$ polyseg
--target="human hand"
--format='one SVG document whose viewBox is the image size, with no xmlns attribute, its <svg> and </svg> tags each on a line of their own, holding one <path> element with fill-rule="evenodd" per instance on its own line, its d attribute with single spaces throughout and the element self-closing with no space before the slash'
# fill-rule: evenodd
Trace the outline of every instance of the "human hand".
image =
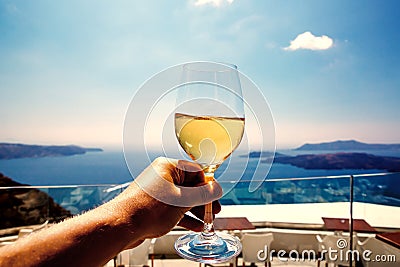
<svg viewBox="0 0 400 267">
<path fill-rule="evenodd" d="M 182 160 L 177 160 L 160 157 L 153 161 L 151 165 L 146 168 L 125 191 L 112 201 L 117 212 L 123 212 L 123 216 L 128 219 L 130 225 L 135 236 L 139 234 L 141 239 L 158 237 L 167 233 L 177 224 L 188 229 L 195 231 L 201 231 L 204 223 L 198 219 L 203 219 L 204 213 L 204 205 L 213 201 L 213 214 L 219 213 L 221 206 L 217 200 L 222 196 L 222 190 L 220 186 L 217 182 L 206 183 L 203 172 L 198 164 Z M 195 217 L 184 214 L 189 210 Z M 138 244 L 137 242 L 130 245 L 133 246 Z"/>
</svg>

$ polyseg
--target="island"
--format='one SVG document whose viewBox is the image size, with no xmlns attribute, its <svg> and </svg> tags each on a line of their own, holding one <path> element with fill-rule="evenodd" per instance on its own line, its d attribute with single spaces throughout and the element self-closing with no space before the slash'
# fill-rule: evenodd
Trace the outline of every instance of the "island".
<svg viewBox="0 0 400 267">
<path fill-rule="evenodd" d="M 400 144 L 372 144 L 364 143 L 354 140 L 340 140 L 331 142 L 311 144 L 305 144 L 292 150 L 297 151 L 309 151 L 312 153 L 291 156 L 280 153 L 275 153 L 268 151 L 253 151 L 241 157 L 260 158 L 265 162 L 270 163 L 273 158 L 273 163 L 287 164 L 306 169 L 336 170 L 345 169 L 372 170 L 384 170 L 390 172 L 396 172 L 400 171 L 400 157 L 394 157 L 373 155 L 373 151 L 380 150 L 393 151 L 398 149 L 400 153 Z M 315 154 L 311 151 L 318 151 Z"/>
<path fill-rule="evenodd" d="M 100 148 L 84 148 L 79 146 L 73 145 L 62 145 L 64 146 L 56 145 L 32 145 L 16 143 L 0 143 L 0 159 L 6 159 L 29 158 L 34 158 L 56 156 L 68 156 L 80 154 L 84 154 L 87 152 L 99 152 L 104 151 Z"/>
<path fill-rule="evenodd" d="M 355 169 L 364 169 L 362 170 L 372 169 L 385 170 L 391 172 L 396 172 L 400 171 L 400 158 L 396 157 L 390 157 L 371 155 L 373 154 L 350 152 L 348 153 L 342 152 L 337 153 L 319 154 L 312 154 L 292 156 L 285 156 L 274 158 L 274 163 L 288 164 L 306 169 Z"/>
<path fill-rule="evenodd" d="M 287 155 L 278 152 L 264 151 L 251 151 L 251 152 L 245 155 L 240 155 L 240 157 L 257 158 L 263 158 L 280 157 L 285 156 Z"/>
<path fill-rule="evenodd" d="M 319 151 L 323 150 L 327 151 L 331 150 L 332 151 L 357 151 L 380 150 L 400 150 L 400 144 L 373 144 L 365 143 L 354 140 L 338 140 L 338 141 L 318 143 L 313 144 L 307 143 L 293 150 L 304 151 Z"/>
</svg>

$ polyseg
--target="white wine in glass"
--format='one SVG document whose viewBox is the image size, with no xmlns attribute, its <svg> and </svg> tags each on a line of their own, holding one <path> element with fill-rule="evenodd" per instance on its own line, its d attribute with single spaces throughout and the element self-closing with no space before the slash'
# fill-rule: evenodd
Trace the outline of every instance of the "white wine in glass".
<svg viewBox="0 0 400 267">
<path fill-rule="evenodd" d="M 175 113 L 175 125 L 176 135 L 181 146 L 190 157 L 202 165 L 218 167 L 233 151 L 239 144 L 242 138 L 244 129 L 244 118 L 231 117 L 197 116 Z"/>
<path fill-rule="evenodd" d="M 189 156 L 202 167 L 207 182 L 214 180 L 214 172 L 231 154 L 240 144 L 244 131 L 245 126 L 244 105 L 241 90 L 240 81 L 236 66 L 225 64 L 209 62 L 194 62 L 183 65 L 182 73 L 183 85 L 178 89 L 177 106 L 175 116 L 175 133 L 180 145 Z M 210 203 L 205 206 L 204 225 L 202 233 L 190 233 L 179 238 L 174 245 L 178 254 L 187 259 L 205 263 L 214 263 L 227 261 L 239 254 L 242 246 L 238 238 L 225 233 L 215 233 L 213 223 L 212 204 Z"/>
</svg>

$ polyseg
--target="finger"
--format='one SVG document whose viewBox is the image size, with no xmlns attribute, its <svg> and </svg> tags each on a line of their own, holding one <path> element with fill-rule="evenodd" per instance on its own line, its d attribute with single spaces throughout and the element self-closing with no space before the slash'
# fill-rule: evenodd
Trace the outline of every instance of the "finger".
<svg viewBox="0 0 400 267">
<path fill-rule="evenodd" d="M 199 164 L 192 162 L 191 162 L 184 160 L 179 160 L 176 165 L 177 172 L 175 173 L 179 175 L 180 176 L 176 178 L 174 177 L 175 184 L 185 186 L 196 186 L 200 185 L 205 184 L 205 180 L 204 173 Z"/>
<path fill-rule="evenodd" d="M 190 187 L 176 186 L 180 191 L 180 198 L 179 198 L 181 206 L 191 207 L 196 206 L 204 205 L 205 204 L 210 203 L 221 198 L 222 194 L 222 189 L 218 182 L 212 181 L 200 186 Z"/>
<path fill-rule="evenodd" d="M 154 170 L 157 174 L 159 176 L 177 185 L 190 186 L 195 186 L 200 185 L 205 183 L 204 173 L 200 165 L 197 163 L 184 160 L 178 160 L 170 158 L 162 157 L 158 157 L 150 165 Z"/>
<path fill-rule="evenodd" d="M 190 230 L 198 232 L 202 231 L 203 227 L 203 222 L 195 218 L 185 214 L 178 224 L 178 225 Z"/>
<path fill-rule="evenodd" d="M 203 204 L 202 206 L 198 206 L 194 207 L 190 210 L 191 213 L 198 218 L 203 219 L 204 217 L 205 211 L 205 207 Z M 214 201 L 212 204 L 212 210 L 213 214 L 218 214 L 221 210 L 221 206 L 219 202 L 220 201 Z"/>
</svg>

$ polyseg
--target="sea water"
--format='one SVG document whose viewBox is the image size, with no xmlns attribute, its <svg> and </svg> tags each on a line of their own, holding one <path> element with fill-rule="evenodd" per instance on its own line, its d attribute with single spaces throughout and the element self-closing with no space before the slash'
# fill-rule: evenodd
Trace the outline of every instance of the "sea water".
<svg viewBox="0 0 400 267">
<path fill-rule="evenodd" d="M 122 151 L 113 150 L 101 152 L 90 152 L 80 155 L 54 157 L 28 158 L 0 160 L 0 172 L 18 182 L 30 185 L 68 185 L 75 184 L 79 185 L 86 184 L 118 184 L 127 182 L 133 179 L 150 164 L 152 160 L 159 155 L 155 153 L 143 155 L 138 153 L 134 155 L 135 162 L 128 168 Z M 286 164 L 273 164 L 271 168 L 268 164 L 261 162 L 257 159 L 250 159 L 242 156 L 245 154 L 236 153 L 220 167 L 216 174 L 217 179 L 224 181 L 248 181 L 252 179 L 252 174 L 256 168 L 260 169 L 260 175 L 253 178 L 258 179 L 312 177 L 343 175 L 384 172 L 380 170 L 309 170 Z M 299 153 L 287 150 L 283 153 L 295 155 Z M 394 155 L 390 151 L 386 154 Z M 384 156 L 384 151 L 379 153 Z M 310 154 L 316 152 L 308 152 Z M 304 154 L 307 152 L 300 152 Z"/>
<path fill-rule="evenodd" d="M 385 172 L 381 170 L 308 170 L 285 164 L 275 164 L 271 166 L 257 159 L 249 159 L 239 152 L 235 153 L 217 170 L 216 177 L 226 191 L 225 203 L 230 205 L 229 190 L 235 191 L 235 199 L 243 199 L 236 203 L 242 204 L 265 203 L 287 203 L 300 202 L 347 201 L 349 196 L 349 175 L 369 174 Z M 157 153 L 143 154 L 136 153 L 133 158 L 134 162 L 128 168 L 122 151 L 114 150 L 100 152 L 91 152 L 81 155 L 58 157 L 29 158 L 6 160 L 0 160 L 0 172 L 18 182 L 24 184 L 39 186 L 52 185 L 74 185 L 121 184 L 132 181 L 158 155 Z M 355 179 L 356 197 L 358 201 L 399 206 L 400 202 L 400 178 L 394 175 L 384 176 L 358 177 Z M 287 155 L 308 154 L 317 153 L 314 151 L 300 151 L 289 150 L 280 152 Z M 398 151 L 377 151 L 373 154 L 385 156 L 400 156 Z M 248 186 L 252 179 L 259 181 L 259 188 L 257 192 L 250 192 Z M 326 178 L 312 179 L 308 181 L 303 179 L 311 177 L 342 176 L 346 177 L 326 180 Z M 321 193 L 316 197 L 316 191 Z M 256 168 L 258 172 L 254 174 Z"/>
</svg>

